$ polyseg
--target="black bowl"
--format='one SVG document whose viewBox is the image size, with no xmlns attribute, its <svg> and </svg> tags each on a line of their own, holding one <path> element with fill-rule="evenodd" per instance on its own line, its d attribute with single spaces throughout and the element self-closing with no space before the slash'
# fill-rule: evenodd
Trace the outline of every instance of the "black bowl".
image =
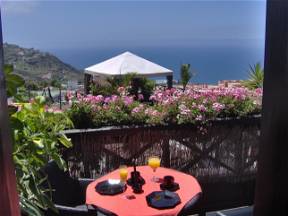
<svg viewBox="0 0 288 216">
<path fill-rule="evenodd" d="M 168 186 L 169 185 L 173 185 L 175 180 L 173 176 L 169 175 L 165 176 L 164 175 L 163 182 L 164 184 Z"/>
</svg>

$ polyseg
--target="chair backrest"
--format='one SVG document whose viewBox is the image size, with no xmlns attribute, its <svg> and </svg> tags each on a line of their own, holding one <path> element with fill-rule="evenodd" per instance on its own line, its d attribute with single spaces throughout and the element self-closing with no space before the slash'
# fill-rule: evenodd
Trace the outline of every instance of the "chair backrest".
<svg viewBox="0 0 288 216">
<path fill-rule="evenodd" d="M 48 185 L 49 183 L 52 189 L 53 189 L 52 194 L 52 199 L 55 204 L 63 205 L 68 206 L 74 206 L 82 204 L 81 202 L 80 187 L 78 180 L 74 179 L 70 177 L 68 172 L 65 172 L 61 169 L 60 169 L 55 161 L 50 161 L 46 166 L 41 169 L 41 171 L 47 178 L 48 182 L 43 183 L 45 188 L 46 188 L 50 187 Z"/>
<path fill-rule="evenodd" d="M 195 195 L 192 199 L 187 202 L 178 215 L 179 216 L 181 216 L 190 215 L 192 210 L 196 207 L 196 203 L 198 202 L 202 195 L 202 193 L 199 193 Z"/>
</svg>

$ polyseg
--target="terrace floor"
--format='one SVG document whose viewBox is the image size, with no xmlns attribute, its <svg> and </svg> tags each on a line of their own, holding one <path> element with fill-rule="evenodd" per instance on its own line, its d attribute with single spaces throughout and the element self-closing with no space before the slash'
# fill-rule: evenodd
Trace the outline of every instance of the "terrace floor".
<svg viewBox="0 0 288 216">
<path fill-rule="evenodd" d="M 236 208 L 223 210 L 214 212 L 210 212 L 206 213 L 206 216 L 252 216 L 253 214 L 253 207 L 251 206 L 244 206 L 242 207 Z M 97 215 L 98 216 L 106 216 L 103 214 L 98 212 Z M 197 214 L 195 215 L 190 215 L 193 216 L 198 216 Z"/>
<path fill-rule="evenodd" d="M 210 212 L 206 213 L 206 216 L 252 216 L 253 214 L 253 207 L 251 206 L 246 206 L 242 207 L 230 209 L 223 210 L 214 212 Z M 191 215 L 194 216 L 198 216 L 196 215 Z"/>
</svg>

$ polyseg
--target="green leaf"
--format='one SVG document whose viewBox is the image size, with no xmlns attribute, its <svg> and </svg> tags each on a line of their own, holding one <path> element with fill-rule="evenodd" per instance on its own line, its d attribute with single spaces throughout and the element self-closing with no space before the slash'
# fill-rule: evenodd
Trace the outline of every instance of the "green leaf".
<svg viewBox="0 0 288 216">
<path fill-rule="evenodd" d="M 17 112 L 18 108 L 19 107 L 14 106 L 10 106 L 9 104 L 8 108 L 9 116 L 10 116 Z"/>
<path fill-rule="evenodd" d="M 62 145 L 63 144 L 66 148 L 68 148 L 72 147 L 72 143 L 70 138 L 68 138 L 65 134 L 61 134 L 61 135 L 58 139 Z"/>
<path fill-rule="evenodd" d="M 26 214 L 30 216 L 42 216 L 44 215 L 39 208 L 36 207 L 33 202 L 31 202 L 27 199 L 21 196 L 20 197 L 20 206 L 22 211 Z"/>
<path fill-rule="evenodd" d="M 254 65 L 255 66 L 250 65 L 249 75 L 249 79 L 242 82 L 242 84 L 246 87 L 250 89 L 262 88 L 263 86 L 264 74 L 264 70 L 262 68 L 260 63 L 258 63 Z"/>
<path fill-rule="evenodd" d="M 24 126 L 22 122 L 17 118 L 13 116 L 11 116 L 10 120 L 11 126 L 15 131 L 15 129 L 22 130 Z"/>
<path fill-rule="evenodd" d="M 34 144 L 35 143 L 39 148 L 44 148 L 43 139 L 39 138 L 35 138 L 32 140 Z"/>
<path fill-rule="evenodd" d="M 13 65 L 7 64 L 5 65 L 4 66 L 4 73 L 5 75 L 9 74 L 13 72 Z"/>
<path fill-rule="evenodd" d="M 44 105 L 45 103 L 45 97 L 41 96 L 37 96 L 36 98 L 35 96 L 35 102 L 40 105 Z"/>
</svg>

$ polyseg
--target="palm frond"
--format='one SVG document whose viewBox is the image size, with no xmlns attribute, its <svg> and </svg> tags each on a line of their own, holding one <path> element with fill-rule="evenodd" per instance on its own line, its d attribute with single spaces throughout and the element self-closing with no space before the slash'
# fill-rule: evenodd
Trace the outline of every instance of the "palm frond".
<svg viewBox="0 0 288 216">
<path fill-rule="evenodd" d="M 262 88 L 263 86 L 264 74 L 264 70 L 262 68 L 260 63 L 257 63 L 257 64 L 249 66 L 249 76 L 248 80 L 243 81 L 242 84 L 246 87 L 250 89 Z"/>
</svg>

